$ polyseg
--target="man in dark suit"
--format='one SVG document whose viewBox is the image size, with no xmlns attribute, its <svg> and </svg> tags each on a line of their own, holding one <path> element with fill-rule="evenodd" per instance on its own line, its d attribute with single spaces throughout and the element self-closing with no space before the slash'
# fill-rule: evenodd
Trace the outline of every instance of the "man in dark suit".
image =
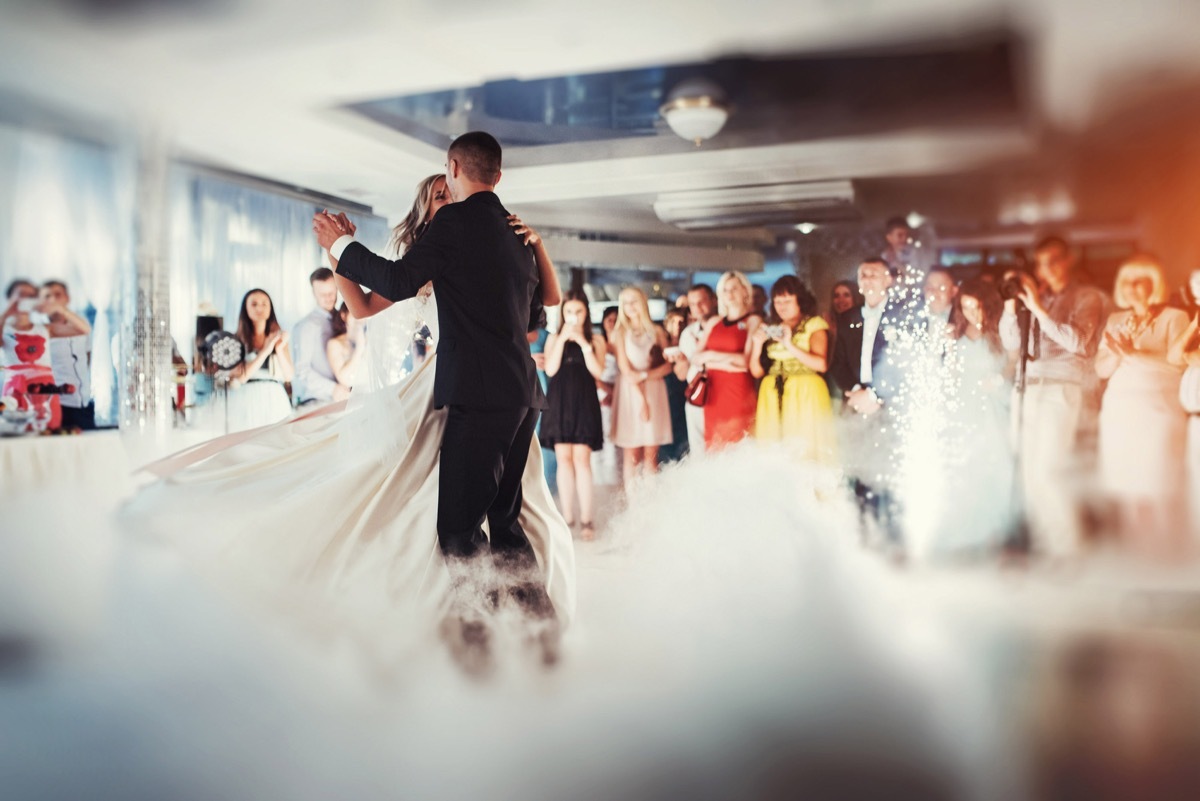
<svg viewBox="0 0 1200 801">
<path fill-rule="evenodd" d="M 834 385 L 844 398 L 848 447 L 845 461 L 863 512 L 872 515 L 882 527 L 892 546 L 900 545 L 899 527 L 886 477 L 891 472 L 890 455 L 893 449 L 888 420 L 891 414 L 888 404 L 896 400 L 901 378 L 895 364 L 887 358 L 888 331 L 902 324 L 903 302 L 891 296 L 893 277 L 882 257 L 862 261 L 858 269 L 858 282 L 865 301 L 864 306 L 850 309 L 838 317 L 835 345 L 829 369 Z"/>
<path fill-rule="evenodd" d="M 509 224 L 508 213 L 493 190 L 500 178 L 501 146 L 488 133 L 474 132 L 459 136 L 448 148 L 446 182 L 454 203 L 440 210 L 423 236 L 397 262 L 384 259 L 353 240 L 343 219 L 322 212 L 313 218 L 319 242 L 337 261 L 337 273 L 395 301 L 411 298 L 430 280 L 436 290 L 440 331 L 434 393 L 435 407 L 449 409 L 440 458 L 438 528 L 439 545 L 456 580 L 464 579 L 471 558 L 489 552 L 504 573 L 526 574 L 537 567 L 534 553 L 518 519 L 522 504 L 521 482 L 537 418 L 545 403 L 526 335 L 540 305 L 539 275 L 533 254 Z M 490 532 L 490 543 L 481 526 L 486 517 Z"/>
</svg>

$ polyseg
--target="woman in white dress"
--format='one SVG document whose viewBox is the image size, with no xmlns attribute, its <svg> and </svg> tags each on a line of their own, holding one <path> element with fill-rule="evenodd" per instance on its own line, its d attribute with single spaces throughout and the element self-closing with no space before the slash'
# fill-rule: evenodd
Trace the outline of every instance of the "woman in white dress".
<svg viewBox="0 0 1200 801">
<path fill-rule="evenodd" d="M 1126 544 L 1148 555 L 1168 558 L 1177 555 L 1184 541 L 1178 534 L 1183 497 L 1184 448 L 1187 418 L 1178 399 L 1182 367 L 1167 360 L 1168 348 L 1181 336 L 1189 323 L 1186 312 L 1162 305 L 1168 295 L 1161 267 L 1151 256 L 1135 256 L 1123 264 L 1116 277 L 1114 299 L 1120 310 L 1109 316 L 1096 360 L 1098 377 L 1109 380 L 1100 406 L 1099 443 L 1102 488 L 1116 504 L 1121 535 Z"/>
<path fill-rule="evenodd" d="M 151 518 L 159 532 L 172 534 L 184 546 L 244 569 L 236 571 L 274 594 L 317 591 L 321 608 L 352 612 L 337 616 L 338 631 L 357 626 L 371 629 L 364 638 L 372 647 L 394 647 L 406 631 L 427 633 L 440 622 L 450 601 L 450 581 L 437 540 L 438 464 L 446 413 L 433 407 L 434 353 L 408 377 L 363 396 L 358 386 L 349 401 L 330 404 L 282 424 L 213 441 L 147 467 L 163 479 L 145 490 L 127 506 L 126 517 Z M 575 605 L 575 564 L 570 530 L 557 510 L 544 477 L 540 445 L 534 437 L 524 475 L 521 523 L 535 552 L 559 626 L 569 622 Z M 411 300 L 394 304 L 354 287 L 344 295 L 352 315 L 363 319 L 385 311 L 389 328 L 405 343 L 425 324 L 437 338 L 436 301 L 430 290 Z M 401 249 L 419 237 L 436 211 L 450 201 L 442 175 L 421 182 L 412 214 L 396 228 Z M 514 218 L 513 230 L 532 246 L 541 268 L 545 302 L 557 301 L 558 283 L 539 236 Z M 368 365 L 403 358 L 404 350 L 382 353 L 387 340 L 373 335 Z M 368 371 L 369 381 L 390 374 L 381 363 Z M 392 643 L 379 643 L 380 626 Z"/>
<path fill-rule="evenodd" d="M 1189 526 L 1193 543 L 1200 537 L 1200 268 L 1191 272 L 1184 294 L 1191 322 L 1174 342 L 1169 353 L 1169 360 L 1177 366 L 1184 368 L 1179 397 L 1181 405 L 1188 416 L 1185 474 L 1189 509 Z"/>
<path fill-rule="evenodd" d="M 946 401 L 947 437 L 944 447 L 947 483 L 942 496 L 950 500 L 935 545 L 937 556 L 969 557 L 991 554 L 1000 548 L 1013 523 L 1013 456 L 1008 436 L 1010 383 L 1007 359 L 1000 340 L 999 323 L 1004 304 L 996 289 L 988 282 L 978 278 L 964 281 L 953 301 L 949 321 L 949 337 L 944 356 L 944 366 L 951 371 Z"/>
<path fill-rule="evenodd" d="M 237 336 L 244 348 L 244 360 L 230 380 L 229 415 L 229 432 L 235 432 L 271 424 L 286 419 L 292 412 L 291 402 L 284 385 L 292 380 L 294 372 L 288 334 L 278 323 L 270 296 L 263 289 L 252 289 L 245 294 L 239 310 Z"/>
</svg>

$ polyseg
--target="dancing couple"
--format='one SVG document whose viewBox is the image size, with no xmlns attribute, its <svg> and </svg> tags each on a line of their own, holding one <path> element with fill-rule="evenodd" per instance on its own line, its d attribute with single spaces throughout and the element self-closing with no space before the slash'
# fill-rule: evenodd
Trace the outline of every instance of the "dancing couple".
<svg viewBox="0 0 1200 801">
<path fill-rule="evenodd" d="M 575 607 L 574 556 L 570 532 L 549 494 L 534 429 L 544 400 L 525 336 L 542 305 L 559 302 L 558 278 L 538 234 L 504 209 L 493 190 L 500 177 L 501 147 L 491 135 L 475 131 L 455 139 L 447 152 L 447 172 L 422 181 L 413 210 L 395 231 L 399 260 L 382 259 L 354 240 L 355 225 L 343 214 L 316 213 L 312 225 L 321 246 L 329 251 L 339 288 L 354 316 L 399 318 L 411 332 L 426 324 L 437 339 L 436 353 L 398 384 L 372 392 L 367 403 L 339 402 L 277 425 L 218 440 L 151 466 L 164 480 L 143 492 L 131 506 L 137 514 L 179 518 L 179 500 L 198 507 L 211 489 L 228 508 L 241 496 L 256 503 L 239 506 L 240 523 L 220 538 L 220 555 L 254 563 L 292 583 L 317 585 L 329 595 L 371 599 L 375 609 L 420 608 L 423 620 L 436 622 L 454 655 L 472 673 L 487 668 L 495 627 L 513 621 L 548 663 L 555 660 L 558 634 Z M 404 352 L 379 354 L 373 319 L 368 325 L 369 360 L 404 358 Z M 273 493 L 277 501 L 263 515 L 262 500 Z"/>
</svg>

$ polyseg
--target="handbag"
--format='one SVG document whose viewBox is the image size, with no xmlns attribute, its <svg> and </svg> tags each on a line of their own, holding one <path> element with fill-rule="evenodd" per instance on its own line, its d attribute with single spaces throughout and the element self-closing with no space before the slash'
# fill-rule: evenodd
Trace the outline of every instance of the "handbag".
<svg viewBox="0 0 1200 801">
<path fill-rule="evenodd" d="M 688 383 L 686 390 L 686 399 L 688 403 L 698 407 L 703 407 L 707 401 L 709 385 L 706 367 L 702 367 L 701 371 Z"/>
</svg>

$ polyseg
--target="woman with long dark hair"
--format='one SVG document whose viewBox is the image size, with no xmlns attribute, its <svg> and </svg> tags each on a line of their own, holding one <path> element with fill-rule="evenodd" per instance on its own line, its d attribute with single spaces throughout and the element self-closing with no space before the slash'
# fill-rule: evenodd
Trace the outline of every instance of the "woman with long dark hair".
<svg viewBox="0 0 1200 801">
<path fill-rule="evenodd" d="M 943 380 L 937 392 L 942 402 L 935 418 L 943 421 L 939 443 L 946 484 L 928 496 L 936 501 L 952 497 L 957 503 L 936 510 L 938 520 L 932 540 L 932 556 L 957 557 L 988 554 L 998 549 L 1009 532 L 1013 518 L 1012 499 L 1013 458 L 1009 438 L 1010 363 L 1000 341 L 999 324 L 1004 304 L 994 284 L 981 278 L 964 280 L 952 302 L 948 325 L 948 339 L 942 355 L 941 371 L 928 373 Z M 971 509 L 971 523 L 965 526 L 960 509 Z"/>
<path fill-rule="evenodd" d="M 604 338 L 593 331 L 586 293 L 574 290 L 567 292 L 562 304 L 559 330 L 549 338 L 545 351 L 545 371 L 549 379 L 546 410 L 541 422 L 540 437 L 543 447 L 554 448 L 557 464 L 557 485 L 560 506 L 569 526 L 580 522 L 582 539 L 589 540 L 595 537 L 594 490 L 590 454 L 602 450 L 604 441 L 600 404 L 595 382 L 603 373 L 606 344 Z"/>
<path fill-rule="evenodd" d="M 231 432 L 267 425 L 287 418 L 292 412 L 290 400 L 284 385 L 294 377 L 294 367 L 290 349 L 288 332 L 282 329 L 277 320 L 271 299 L 266 291 L 256 288 L 246 292 L 240 307 L 236 334 L 244 349 L 244 360 L 230 380 L 230 389 L 234 391 L 230 397 L 229 428 Z"/>
<path fill-rule="evenodd" d="M 767 323 L 755 331 L 749 363 L 750 374 L 761 380 L 756 416 L 755 435 L 758 440 L 773 441 L 790 440 L 801 444 L 803 458 L 828 463 L 833 461 L 835 448 L 831 400 L 823 375 L 828 365 L 828 324 L 818 313 L 816 298 L 797 276 L 785 274 L 772 286 Z"/>
</svg>

